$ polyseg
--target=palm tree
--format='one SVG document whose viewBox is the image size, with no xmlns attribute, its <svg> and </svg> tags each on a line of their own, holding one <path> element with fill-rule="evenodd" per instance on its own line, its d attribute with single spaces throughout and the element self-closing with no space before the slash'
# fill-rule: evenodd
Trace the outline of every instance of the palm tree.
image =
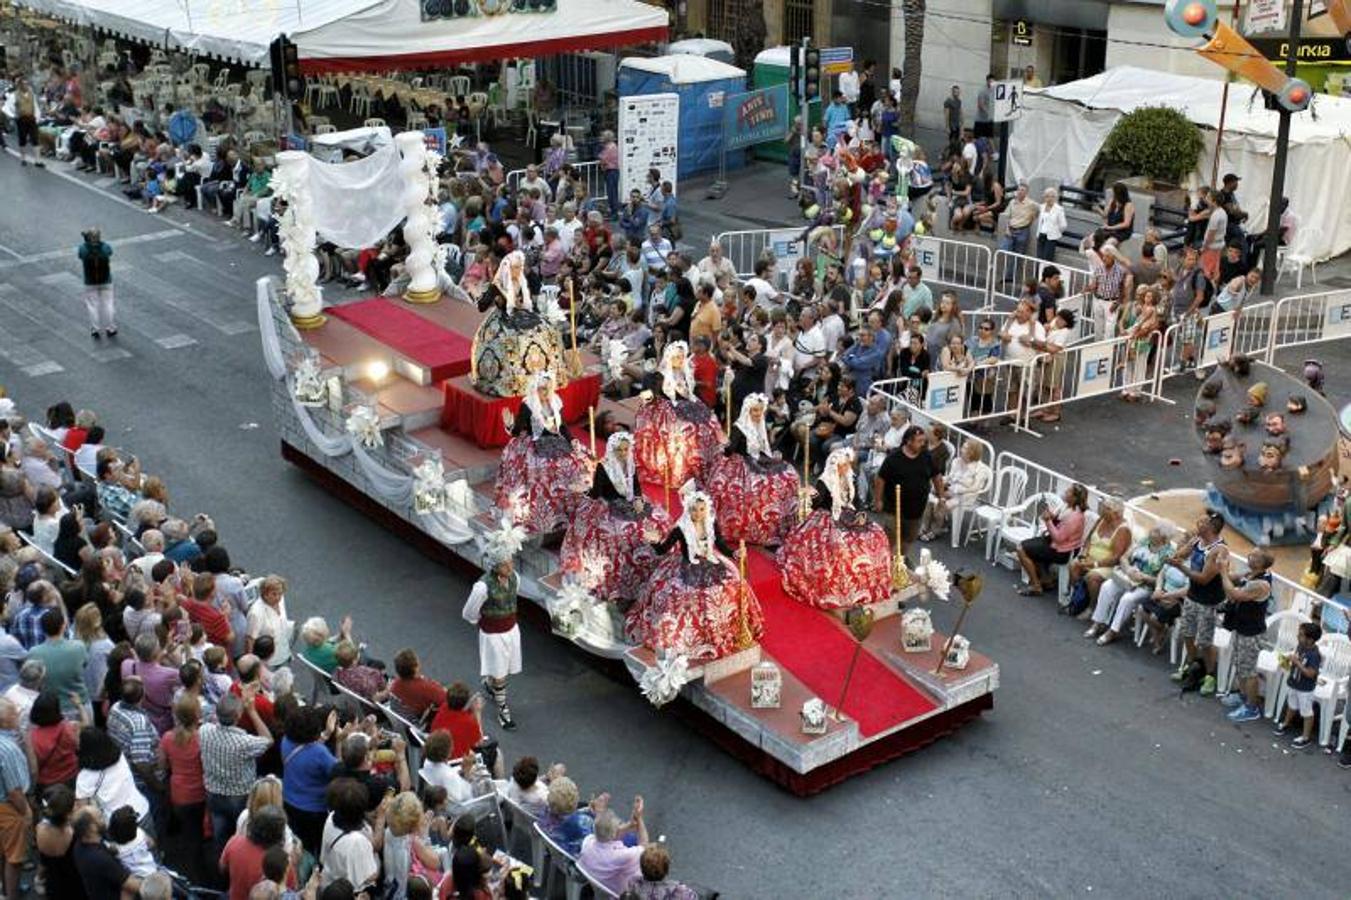
<svg viewBox="0 0 1351 900">
<path fill-rule="evenodd" d="M 901 4 L 904 21 L 904 50 L 899 114 L 901 122 L 913 129 L 915 125 L 916 107 L 921 85 L 922 54 L 927 0 L 902 0 Z"/>
</svg>

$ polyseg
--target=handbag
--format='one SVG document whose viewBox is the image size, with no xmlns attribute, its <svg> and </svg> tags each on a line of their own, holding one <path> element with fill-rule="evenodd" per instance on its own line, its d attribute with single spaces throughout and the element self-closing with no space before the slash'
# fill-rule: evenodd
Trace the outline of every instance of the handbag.
<svg viewBox="0 0 1351 900">
<path fill-rule="evenodd" d="M 1351 578 L 1351 545 L 1345 542 L 1324 553 L 1322 561 L 1325 570 L 1341 578 Z"/>
<path fill-rule="evenodd" d="M 670 238 L 673 242 L 683 239 L 683 229 L 678 218 L 672 218 L 667 225 L 667 230 Z"/>
</svg>

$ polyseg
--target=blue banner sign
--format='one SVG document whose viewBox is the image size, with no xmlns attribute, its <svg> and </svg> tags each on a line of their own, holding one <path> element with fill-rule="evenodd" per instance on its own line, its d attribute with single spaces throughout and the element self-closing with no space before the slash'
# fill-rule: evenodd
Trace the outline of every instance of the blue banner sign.
<svg viewBox="0 0 1351 900">
<path fill-rule="evenodd" d="M 788 85 L 785 83 L 726 97 L 723 104 L 723 132 L 725 149 L 734 150 L 773 140 L 783 140 L 787 135 L 790 123 Z"/>
</svg>

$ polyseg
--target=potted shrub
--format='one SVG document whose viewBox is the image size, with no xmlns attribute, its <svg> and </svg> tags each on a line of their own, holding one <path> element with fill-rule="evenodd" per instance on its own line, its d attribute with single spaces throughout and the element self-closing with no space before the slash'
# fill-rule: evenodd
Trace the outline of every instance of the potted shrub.
<svg viewBox="0 0 1351 900">
<path fill-rule="evenodd" d="M 1137 210 L 1143 220 L 1148 217 L 1140 207 L 1155 203 L 1184 209 L 1187 203 L 1186 191 L 1179 186 L 1196 169 L 1204 144 L 1200 129 L 1175 108 L 1159 106 L 1140 108 L 1123 116 L 1110 133 L 1101 151 L 1100 160 L 1110 169 L 1129 173 L 1130 177 L 1123 179 L 1136 199 Z"/>
</svg>

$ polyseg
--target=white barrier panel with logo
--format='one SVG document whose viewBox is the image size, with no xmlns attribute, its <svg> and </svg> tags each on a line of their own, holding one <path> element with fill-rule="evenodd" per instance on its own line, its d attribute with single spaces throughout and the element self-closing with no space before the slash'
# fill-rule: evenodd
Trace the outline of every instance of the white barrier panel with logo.
<svg viewBox="0 0 1351 900">
<path fill-rule="evenodd" d="M 588 200 L 594 201 L 598 207 L 608 208 L 603 169 L 598 161 L 570 162 L 571 169 L 579 176 L 585 186 Z M 514 197 L 521 181 L 525 178 L 527 170 L 523 168 L 509 171 L 505 177 L 505 184 L 509 194 Z M 542 165 L 539 170 L 542 175 L 543 169 Z"/>
<path fill-rule="evenodd" d="M 1059 263 L 1052 263 L 1033 256 L 1000 249 L 994 254 L 991 282 L 991 304 L 1002 301 L 1006 307 L 1014 304 L 1020 297 L 1023 284 L 1028 281 L 1040 282 L 1046 266 L 1054 265 L 1061 275 L 1062 285 L 1067 295 L 1071 296 L 1085 293 L 1092 274 L 1087 270 Z"/>
<path fill-rule="evenodd" d="M 915 264 L 921 268 L 925 283 L 969 293 L 964 308 L 983 307 L 990 303 L 991 250 L 985 245 L 930 236 L 912 235 L 910 245 L 915 255 Z"/>
<path fill-rule="evenodd" d="M 1078 359 L 1078 383 L 1077 396 L 1082 397 L 1091 396 L 1111 391 L 1113 386 L 1113 361 L 1117 347 L 1117 341 L 1106 341 L 1086 345 L 1081 348 Z"/>
<path fill-rule="evenodd" d="M 767 253 L 772 253 L 776 261 L 775 267 L 776 271 L 775 286 L 784 291 L 790 286 L 789 279 L 798 261 L 803 258 L 804 248 L 801 238 L 806 227 L 805 222 L 803 227 L 797 228 L 765 229 L 722 232 L 714 238 L 723 248 L 725 258 L 730 261 L 739 279 L 753 277 L 755 262 Z M 841 225 L 834 227 L 837 244 L 842 244 L 845 234 Z"/>
<path fill-rule="evenodd" d="M 931 416 L 949 424 L 961 421 L 965 411 L 966 385 L 966 377 L 953 372 L 937 371 L 929 374 L 923 409 Z"/>
<path fill-rule="evenodd" d="M 1237 311 L 1230 311 L 1210 316 L 1205 320 L 1204 325 L 1202 349 L 1199 365 L 1203 367 L 1215 364 L 1230 357 L 1233 349 Z"/>
</svg>

